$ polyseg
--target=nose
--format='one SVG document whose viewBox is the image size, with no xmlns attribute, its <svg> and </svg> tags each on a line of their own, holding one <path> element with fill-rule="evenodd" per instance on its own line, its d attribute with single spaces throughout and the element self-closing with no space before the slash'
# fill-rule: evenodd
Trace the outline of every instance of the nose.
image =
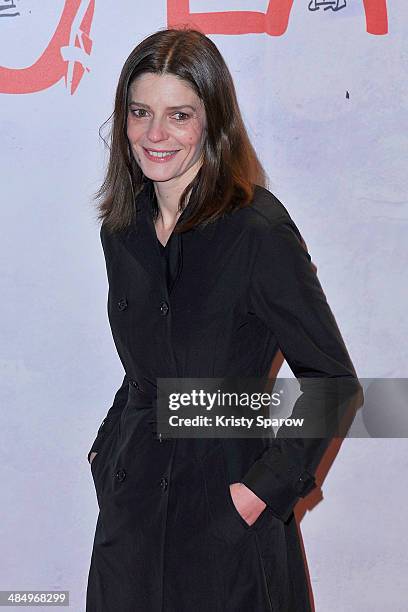
<svg viewBox="0 0 408 612">
<path fill-rule="evenodd" d="M 156 118 L 151 121 L 148 128 L 147 135 L 150 141 L 155 142 L 165 139 L 167 139 L 167 131 L 163 123 L 160 118 Z"/>
</svg>

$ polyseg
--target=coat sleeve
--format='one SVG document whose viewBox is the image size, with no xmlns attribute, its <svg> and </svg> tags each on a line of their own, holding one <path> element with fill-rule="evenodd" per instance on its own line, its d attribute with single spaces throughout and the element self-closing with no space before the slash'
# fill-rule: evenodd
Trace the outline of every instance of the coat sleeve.
<svg viewBox="0 0 408 612">
<path fill-rule="evenodd" d="M 298 499 L 305 496 L 316 487 L 315 472 L 332 438 L 338 418 L 342 419 L 351 398 L 361 390 L 355 370 L 300 233 L 289 215 L 266 228 L 260 237 L 250 284 L 250 308 L 275 335 L 279 346 L 289 366 L 300 383 L 302 394 L 296 401 L 290 417 L 304 416 L 311 417 L 314 425 L 324 418 L 324 436 L 310 434 L 318 429 L 302 430 L 303 437 L 290 433 L 282 426 L 259 459 L 253 463 L 241 481 L 269 506 L 276 516 L 285 521 L 289 518 Z M 337 383 L 334 394 L 323 382 L 330 380 Z M 337 417 L 334 421 L 326 420 L 328 410 Z"/>
<path fill-rule="evenodd" d="M 121 385 L 114 396 L 114 400 L 105 417 L 102 421 L 97 432 L 97 435 L 87 456 L 89 463 L 91 452 L 98 452 L 102 446 L 105 439 L 114 427 L 127 401 L 128 397 L 129 382 L 127 375 L 125 375 Z"/>
<path fill-rule="evenodd" d="M 105 417 L 102 421 L 97 432 L 97 435 L 87 456 L 89 462 L 91 452 L 98 452 L 102 446 L 105 439 L 114 427 L 127 401 L 128 397 L 129 381 L 127 375 L 125 374 L 121 385 L 115 394 L 112 406 L 109 409 Z M 100 240 L 101 240 L 107 273 L 109 279 L 109 269 L 112 256 L 110 250 L 105 227 L 102 223 L 100 230 Z"/>
</svg>

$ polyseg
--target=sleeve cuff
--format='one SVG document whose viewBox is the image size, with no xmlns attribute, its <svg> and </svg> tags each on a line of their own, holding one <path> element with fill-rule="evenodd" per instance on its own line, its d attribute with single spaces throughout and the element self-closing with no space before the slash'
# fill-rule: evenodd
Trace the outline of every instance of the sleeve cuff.
<svg viewBox="0 0 408 612">
<path fill-rule="evenodd" d="M 284 472 L 276 472 L 270 469 L 263 461 L 259 460 L 254 463 L 241 480 L 241 481 L 269 506 L 272 512 L 279 518 L 284 521 L 288 520 L 299 497 L 304 497 L 312 490 L 316 487 L 315 478 L 305 469 L 301 473 L 293 474 L 294 470 L 293 467 Z"/>
</svg>

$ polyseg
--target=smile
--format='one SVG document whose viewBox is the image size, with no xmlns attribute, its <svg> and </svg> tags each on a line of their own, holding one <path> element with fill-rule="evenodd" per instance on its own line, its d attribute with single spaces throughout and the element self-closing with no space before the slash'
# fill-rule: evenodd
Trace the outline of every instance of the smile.
<svg viewBox="0 0 408 612">
<path fill-rule="evenodd" d="M 149 150 L 143 147 L 143 150 L 147 158 L 155 162 L 162 163 L 166 162 L 174 158 L 179 150 L 171 151 L 155 151 Z"/>
</svg>

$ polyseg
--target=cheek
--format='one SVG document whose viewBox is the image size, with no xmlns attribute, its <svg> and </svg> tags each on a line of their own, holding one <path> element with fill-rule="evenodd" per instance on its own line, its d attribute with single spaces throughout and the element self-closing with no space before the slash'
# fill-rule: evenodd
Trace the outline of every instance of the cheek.
<svg viewBox="0 0 408 612">
<path fill-rule="evenodd" d="M 202 135 L 201 130 L 193 129 L 184 135 L 183 139 L 184 143 L 191 147 L 195 147 L 200 146 L 201 142 Z"/>
<path fill-rule="evenodd" d="M 142 130 L 141 126 L 137 126 L 130 124 L 127 128 L 127 134 L 128 138 L 131 142 L 135 142 L 136 141 L 140 138 L 143 133 L 143 128 Z"/>
</svg>

